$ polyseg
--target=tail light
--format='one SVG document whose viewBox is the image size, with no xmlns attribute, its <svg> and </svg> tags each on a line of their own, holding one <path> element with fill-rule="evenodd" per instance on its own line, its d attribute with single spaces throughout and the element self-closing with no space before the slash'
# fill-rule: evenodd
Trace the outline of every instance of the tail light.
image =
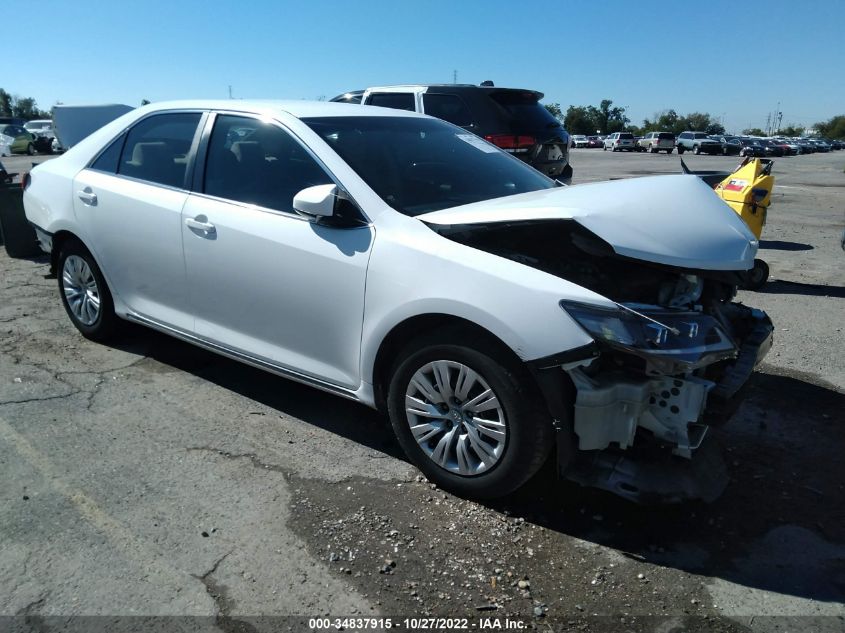
<svg viewBox="0 0 845 633">
<path fill-rule="evenodd" d="M 499 135 L 487 135 L 483 138 L 489 142 L 504 150 L 514 153 L 519 153 L 526 152 L 537 143 L 535 137 L 524 135 Z"/>
<path fill-rule="evenodd" d="M 22 176 L 21 186 L 23 190 L 27 189 L 31 183 L 31 176 L 29 172 L 27 172 Z"/>
</svg>

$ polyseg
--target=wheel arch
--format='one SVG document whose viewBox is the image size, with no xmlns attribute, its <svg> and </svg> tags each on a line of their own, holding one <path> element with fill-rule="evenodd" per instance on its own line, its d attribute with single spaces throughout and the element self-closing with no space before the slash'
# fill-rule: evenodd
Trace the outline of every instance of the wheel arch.
<svg viewBox="0 0 845 633">
<path fill-rule="evenodd" d="M 452 335 L 457 331 L 465 334 L 470 337 L 482 340 L 492 348 L 497 355 L 506 357 L 521 366 L 524 362 L 503 340 L 487 329 L 465 318 L 443 313 L 429 313 L 410 317 L 396 324 L 383 338 L 376 353 L 372 371 L 373 386 L 376 406 L 381 411 L 386 411 L 387 388 L 390 381 L 390 372 L 400 351 L 414 339 L 442 329 Z"/>
</svg>

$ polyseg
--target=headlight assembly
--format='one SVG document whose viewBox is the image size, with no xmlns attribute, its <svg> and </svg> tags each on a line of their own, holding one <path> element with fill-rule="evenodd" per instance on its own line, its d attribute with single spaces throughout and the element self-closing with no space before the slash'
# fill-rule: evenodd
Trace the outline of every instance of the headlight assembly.
<svg viewBox="0 0 845 633">
<path fill-rule="evenodd" d="M 714 317 L 695 312 L 670 310 L 649 306 L 642 308 L 618 304 L 614 308 L 564 300 L 559 304 L 577 323 L 599 343 L 617 349 L 640 356 L 657 365 L 656 369 L 673 373 L 688 371 L 736 355 L 737 347 Z"/>
</svg>

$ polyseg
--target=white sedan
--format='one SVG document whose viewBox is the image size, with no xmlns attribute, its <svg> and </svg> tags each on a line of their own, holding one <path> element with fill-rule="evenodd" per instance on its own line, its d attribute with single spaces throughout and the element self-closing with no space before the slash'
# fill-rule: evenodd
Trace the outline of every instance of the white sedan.
<svg viewBox="0 0 845 633">
<path fill-rule="evenodd" d="M 105 126 L 59 157 L 35 167 L 25 180 L 25 211 L 57 272 L 60 297 L 73 324 L 87 338 L 105 341 L 125 318 L 227 356 L 387 412 L 406 455 L 433 481 L 460 494 L 479 497 L 503 496 L 527 481 L 555 449 L 561 473 L 633 498 L 649 494 L 651 484 L 626 467 L 609 477 L 602 456 L 617 465 L 654 445 L 692 462 L 705 438 L 703 418 L 735 393 L 771 344 L 771 324 L 765 314 L 730 301 L 753 261 L 758 244 L 741 219 L 695 176 L 665 176 L 565 187 L 466 130 L 424 115 L 366 106 L 303 102 L 190 101 L 142 106 Z"/>
</svg>

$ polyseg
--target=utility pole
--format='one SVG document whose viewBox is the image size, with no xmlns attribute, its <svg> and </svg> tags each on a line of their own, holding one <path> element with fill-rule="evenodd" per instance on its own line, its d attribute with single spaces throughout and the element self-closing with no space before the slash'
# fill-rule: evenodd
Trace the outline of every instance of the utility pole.
<svg viewBox="0 0 845 633">
<path fill-rule="evenodd" d="M 766 135 L 769 136 L 770 134 L 771 117 L 772 117 L 771 113 L 767 113 L 767 118 L 765 130 L 766 131 Z"/>
<path fill-rule="evenodd" d="M 232 93 L 232 87 L 230 84 L 228 87 L 228 98 L 231 99 L 233 98 Z"/>
<path fill-rule="evenodd" d="M 453 70 L 453 84 L 457 84 L 457 70 Z"/>
</svg>

